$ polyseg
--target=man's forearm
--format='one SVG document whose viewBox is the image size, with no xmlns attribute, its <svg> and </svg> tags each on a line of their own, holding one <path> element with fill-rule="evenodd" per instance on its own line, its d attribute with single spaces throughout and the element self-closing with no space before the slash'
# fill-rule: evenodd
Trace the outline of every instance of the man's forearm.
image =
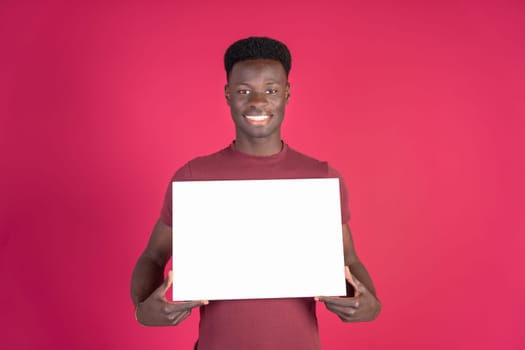
<svg viewBox="0 0 525 350">
<path fill-rule="evenodd" d="M 131 297 L 134 305 L 136 305 L 149 297 L 152 293 L 164 280 L 164 266 L 160 266 L 152 259 L 144 255 L 141 255 L 137 262 L 132 274 L 131 285 Z"/>
</svg>

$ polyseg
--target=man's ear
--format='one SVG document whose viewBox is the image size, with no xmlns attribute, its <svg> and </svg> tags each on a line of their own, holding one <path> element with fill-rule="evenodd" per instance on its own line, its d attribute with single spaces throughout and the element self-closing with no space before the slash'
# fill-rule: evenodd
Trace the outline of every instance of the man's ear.
<svg viewBox="0 0 525 350">
<path fill-rule="evenodd" d="M 290 102 L 289 101 L 290 95 L 291 97 L 290 90 L 290 84 L 291 83 L 287 82 L 285 91 L 285 95 L 286 103 Z"/>
<path fill-rule="evenodd" d="M 230 105 L 230 89 L 228 84 L 227 83 L 224 87 L 225 98 L 228 105 Z"/>
</svg>

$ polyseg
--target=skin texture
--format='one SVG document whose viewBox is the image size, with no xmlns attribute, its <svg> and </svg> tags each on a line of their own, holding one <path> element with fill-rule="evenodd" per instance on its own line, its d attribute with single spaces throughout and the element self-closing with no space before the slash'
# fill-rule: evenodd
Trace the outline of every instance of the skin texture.
<svg viewBox="0 0 525 350">
<path fill-rule="evenodd" d="M 283 66 L 278 61 L 263 59 L 258 60 L 242 61 L 234 64 L 225 88 L 225 95 L 226 101 L 230 108 L 233 121 L 235 125 L 236 135 L 235 146 L 241 152 L 259 156 L 268 156 L 279 152 L 282 148 L 281 135 L 281 125 L 284 118 L 285 108 L 290 95 L 290 86 Z M 247 120 L 246 115 L 262 115 L 260 114 L 270 115 L 269 121 L 264 125 L 252 125 Z"/>
<path fill-rule="evenodd" d="M 324 303 L 327 309 L 333 312 L 344 322 L 355 322 L 372 321 L 379 315 L 381 308 L 381 304 L 376 296 L 376 292 L 370 277 L 366 269 L 358 257 L 355 250 L 350 230 L 347 224 L 344 224 L 342 228 L 343 236 L 345 267 L 345 274 L 347 282 L 351 287 L 347 288 L 349 292 L 347 297 L 329 297 L 323 296 L 314 298 Z"/>
<path fill-rule="evenodd" d="M 228 82 L 224 88 L 226 101 L 230 108 L 236 132 L 235 146 L 240 152 L 257 156 L 266 156 L 278 153 L 282 150 L 281 127 L 285 112 L 285 108 L 290 96 L 290 86 L 284 69 L 280 62 L 266 59 L 259 59 L 239 62 L 234 65 L 228 77 Z M 137 320 L 143 325 L 152 326 L 175 326 L 188 317 L 194 308 L 206 305 L 208 301 L 169 302 L 165 295 L 172 282 L 172 273 L 163 281 L 163 274 L 165 266 L 172 254 L 172 229 L 159 220 L 155 225 L 146 249 L 139 258 L 132 274 L 131 287 L 131 296 L 136 309 Z M 375 319 L 381 310 L 381 305 L 377 298 L 374 286 L 366 269 L 357 256 L 349 227 L 344 223 L 342 229 L 346 275 L 348 287 L 348 297 L 333 297 L 319 296 L 314 299 L 324 303 L 327 308 L 345 322 L 369 321 Z M 263 121 L 249 121 L 247 116 L 262 116 L 269 116 Z"/>
<path fill-rule="evenodd" d="M 164 268 L 172 253 L 172 229 L 160 220 L 156 223 L 147 246 L 145 250 L 139 258 L 132 275 L 131 288 L 131 295 L 133 302 L 136 307 L 136 318 L 142 324 L 148 326 L 168 326 L 177 325 L 191 314 L 193 308 L 205 305 L 209 302 L 207 301 L 170 302 L 166 299 L 165 295 L 172 282 L 172 272 L 170 271 L 166 279 L 163 282 L 163 276 Z"/>
</svg>

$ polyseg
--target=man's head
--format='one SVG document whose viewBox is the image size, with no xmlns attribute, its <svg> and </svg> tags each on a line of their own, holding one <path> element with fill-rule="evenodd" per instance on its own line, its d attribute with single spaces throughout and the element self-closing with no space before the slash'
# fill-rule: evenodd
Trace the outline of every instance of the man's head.
<svg viewBox="0 0 525 350">
<path fill-rule="evenodd" d="M 279 41 L 265 37 L 250 37 L 248 38 L 239 40 L 232 44 L 227 50 L 224 57 L 224 64 L 228 80 L 233 67 L 236 63 L 247 60 L 266 59 L 274 60 L 281 63 L 285 71 L 287 78 L 291 68 L 291 55 L 289 50 L 286 45 Z"/>
<path fill-rule="evenodd" d="M 273 39 L 253 37 L 237 41 L 228 48 L 225 55 L 225 66 L 227 74 L 227 83 L 225 87 L 225 97 L 230 108 L 232 117 L 236 127 L 236 141 L 238 145 L 263 142 L 269 145 L 281 145 L 280 130 L 284 115 L 286 105 L 290 96 L 290 86 L 288 80 L 288 75 L 291 65 L 291 59 L 289 50 L 285 45 Z"/>
</svg>

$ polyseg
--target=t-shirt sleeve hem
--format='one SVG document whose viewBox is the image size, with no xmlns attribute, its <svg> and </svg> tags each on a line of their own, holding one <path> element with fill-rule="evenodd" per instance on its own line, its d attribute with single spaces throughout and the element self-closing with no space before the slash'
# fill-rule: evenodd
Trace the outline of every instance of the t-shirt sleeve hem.
<svg viewBox="0 0 525 350">
<path fill-rule="evenodd" d="M 187 179 L 191 177 L 191 172 L 190 167 L 188 162 L 176 172 L 171 179 L 166 190 L 163 203 L 160 214 L 160 220 L 165 224 L 172 227 L 172 185 L 173 181 L 178 181 Z"/>
</svg>

